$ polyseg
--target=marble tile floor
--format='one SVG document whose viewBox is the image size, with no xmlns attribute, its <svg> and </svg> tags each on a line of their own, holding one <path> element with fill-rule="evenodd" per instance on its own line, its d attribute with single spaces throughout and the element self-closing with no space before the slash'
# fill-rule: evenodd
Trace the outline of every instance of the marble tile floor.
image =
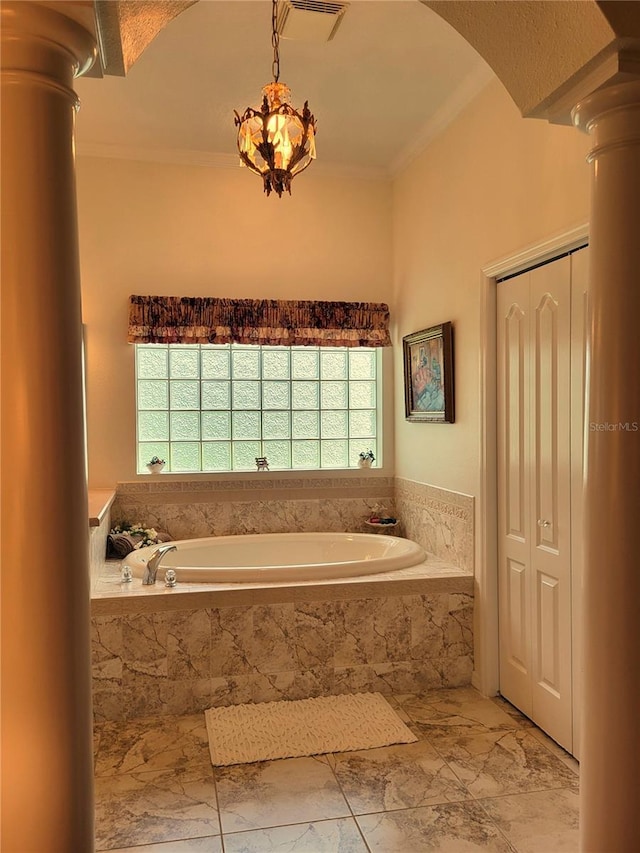
<svg viewBox="0 0 640 853">
<path fill-rule="evenodd" d="M 95 732 L 96 810 L 96 850 L 117 853 L 390 853 L 493 851 L 497 853 L 566 853 L 578 850 L 578 763 L 501 698 L 486 699 L 472 688 L 436 689 L 423 695 L 397 695 L 389 700 L 420 739 L 415 743 L 377 749 L 215 768 L 211 767 L 203 715 L 98 723 Z"/>
</svg>

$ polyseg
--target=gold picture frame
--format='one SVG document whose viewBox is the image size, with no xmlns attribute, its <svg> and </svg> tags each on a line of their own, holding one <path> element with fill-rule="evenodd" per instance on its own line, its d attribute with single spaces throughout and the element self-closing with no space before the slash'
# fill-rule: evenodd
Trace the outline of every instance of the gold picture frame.
<svg viewBox="0 0 640 853">
<path fill-rule="evenodd" d="M 410 421 L 437 423 L 454 423 L 453 344 L 453 331 L 451 321 L 403 337 L 404 378 L 405 390 L 405 418 Z"/>
</svg>

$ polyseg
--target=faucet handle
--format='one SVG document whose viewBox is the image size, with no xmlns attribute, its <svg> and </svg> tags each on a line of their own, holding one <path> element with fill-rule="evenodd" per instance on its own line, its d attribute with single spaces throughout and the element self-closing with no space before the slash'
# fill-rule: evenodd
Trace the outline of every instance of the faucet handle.
<svg viewBox="0 0 640 853">
<path fill-rule="evenodd" d="M 177 583 L 176 574 L 175 570 L 171 569 L 167 569 L 165 575 L 165 586 L 170 588 L 175 587 Z"/>
</svg>

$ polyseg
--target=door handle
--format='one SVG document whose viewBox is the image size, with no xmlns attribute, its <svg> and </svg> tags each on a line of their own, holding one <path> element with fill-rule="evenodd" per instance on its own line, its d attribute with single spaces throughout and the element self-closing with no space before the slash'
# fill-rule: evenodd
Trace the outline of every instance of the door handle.
<svg viewBox="0 0 640 853">
<path fill-rule="evenodd" d="M 539 527 L 543 528 L 547 528 L 552 526 L 552 523 L 548 520 L 540 519 L 539 518 L 537 523 Z"/>
</svg>

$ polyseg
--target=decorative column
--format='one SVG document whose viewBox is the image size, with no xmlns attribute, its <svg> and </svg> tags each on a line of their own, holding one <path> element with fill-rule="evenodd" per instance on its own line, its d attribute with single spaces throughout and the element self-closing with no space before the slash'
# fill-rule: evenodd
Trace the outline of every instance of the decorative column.
<svg viewBox="0 0 640 853">
<path fill-rule="evenodd" d="M 2 786 L 2 850 L 26 853 L 93 850 L 92 744 L 89 643 L 88 520 L 86 494 L 81 357 L 82 339 L 73 144 L 76 97 L 72 88 L 73 77 L 87 68 L 95 56 L 92 3 L 8 2 L 1 6 L 2 156 L 2 285 L 1 320 L 2 408 Z"/>
<path fill-rule="evenodd" d="M 640 849 L 640 804 L 638 768 L 640 745 L 640 79 L 603 88 L 583 99 L 573 111 L 574 122 L 592 135 L 594 144 L 591 151 L 590 286 L 591 323 L 588 422 L 588 453 L 585 514 L 584 643 L 583 743 L 581 757 L 581 850 L 587 853 L 617 853 Z"/>
</svg>

